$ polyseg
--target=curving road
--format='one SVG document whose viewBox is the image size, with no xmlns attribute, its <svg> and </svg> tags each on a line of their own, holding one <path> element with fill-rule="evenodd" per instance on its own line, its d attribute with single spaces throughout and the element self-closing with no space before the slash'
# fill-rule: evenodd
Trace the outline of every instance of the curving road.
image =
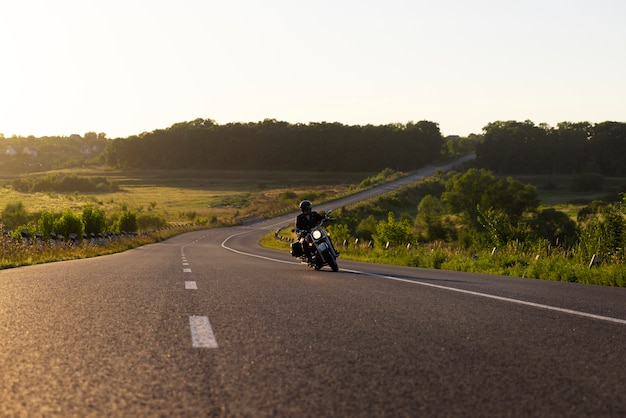
<svg viewBox="0 0 626 418">
<path fill-rule="evenodd" d="M 244 226 L 194 232 L 116 255 L 0 271 L 0 417 L 120 417 L 277 416 L 281 417 L 550 416 L 625 417 L 626 289 L 350 262 L 340 259 L 340 272 L 313 271 L 295 262 L 288 254 L 258 247 L 258 238 L 291 220 L 290 216 Z"/>
</svg>

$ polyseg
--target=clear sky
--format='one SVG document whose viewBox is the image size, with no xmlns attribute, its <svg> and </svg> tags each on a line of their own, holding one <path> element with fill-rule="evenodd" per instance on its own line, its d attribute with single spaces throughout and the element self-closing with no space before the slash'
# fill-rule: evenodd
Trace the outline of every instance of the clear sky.
<svg viewBox="0 0 626 418">
<path fill-rule="evenodd" d="M 626 1 L 620 0 L 436 0 L 320 0 L 309 2 L 294 0 L 97 0 L 0 0 L 0 133 L 6 135 L 65 135 L 104 132 L 111 138 L 148 132 L 198 118 L 213 119 L 218 123 L 255 122 L 270 118 L 292 123 L 335 122 L 352 125 L 381 124 L 426 120 L 438 123 L 443 135 L 481 133 L 485 124 L 498 120 L 528 120 L 538 123 L 626 121 Z"/>
</svg>

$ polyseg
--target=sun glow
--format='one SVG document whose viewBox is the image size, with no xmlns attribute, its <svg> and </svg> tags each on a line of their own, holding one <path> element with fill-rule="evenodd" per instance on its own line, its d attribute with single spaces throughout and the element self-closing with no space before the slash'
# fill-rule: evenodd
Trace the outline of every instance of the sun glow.
<svg viewBox="0 0 626 418">
<path fill-rule="evenodd" d="M 36 1 L 10 2 L 3 7 L 3 35 L 0 39 L 0 133 L 42 136 L 104 131 L 110 137 L 138 134 L 199 117 L 215 119 L 218 123 L 259 121 L 268 117 L 293 123 L 332 121 L 348 124 L 382 124 L 426 119 L 438 123 L 444 135 L 479 133 L 487 123 L 497 120 L 532 120 L 537 123 L 623 120 L 622 99 L 626 94 L 622 73 L 626 72 L 626 56 L 614 52 L 623 50 L 626 28 L 617 20 L 626 14 L 626 2 L 595 4 L 576 0 L 564 7 L 535 0 L 510 7 L 483 1 L 469 3 L 451 0 L 427 4 L 396 0 L 385 3 L 324 0 L 313 5 L 274 0 L 261 3 L 246 0 L 218 3 L 196 0 L 174 3 L 116 0 L 100 4 L 76 0 Z M 583 53 L 593 49 L 593 58 Z"/>
</svg>

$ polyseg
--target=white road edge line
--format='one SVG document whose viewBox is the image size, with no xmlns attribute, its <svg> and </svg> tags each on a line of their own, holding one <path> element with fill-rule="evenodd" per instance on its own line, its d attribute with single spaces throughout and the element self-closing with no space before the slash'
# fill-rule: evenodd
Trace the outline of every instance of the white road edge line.
<svg viewBox="0 0 626 418">
<path fill-rule="evenodd" d="M 190 316 L 189 318 L 192 340 L 192 346 L 195 348 L 217 348 L 218 346 L 217 341 L 213 333 L 208 316 Z"/>
<path fill-rule="evenodd" d="M 604 316 L 563 308 L 515 299 L 466 290 L 406 279 L 385 275 L 365 272 L 356 270 L 342 269 L 343 271 L 398 281 L 450 291 L 462 293 L 501 301 L 564 313 L 624 325 L 626 325 L 626 320 L 622 319 Z M 246 231 L 229 236 L 220 244 L 223 248 L 242 255 L 249 256 L 286 264 L 301 264 L 294 262 L 286 261 L 258 255 L 239 251 L 227 246 L 227 242 L 233 237 L 249 233 L 254 231 Z"/>
<path fill-rule="evenodd" d="M 412 284 L 425 286 L 461 293 L 512 303 L 569 314 L 610 322 L 626 325 L 626 320 L 598 315 L 579 311 L 542 304 L 510 298 L 461 289 L 416 281 L 389 276 L 357 271 L 343 270 L 365 275 L 366 275 L 404 282 Z"/>
<path fill-rule="evenodd" d="M 223 248 L 238 254 L 253 257 L 281 263 L 288 264 L 300 264 L 302 263 L 281 260 L 269 257 L 262 256 L 254 254 L 248 253 L 233 249 L 232 247 L 228 247 L 226 244 L 231 238 L 237 236 L 252 232 L 253 231 L 245 231 L 240 233 L 231 235 L 224 240 L 221 245 Z"/>
</svg>

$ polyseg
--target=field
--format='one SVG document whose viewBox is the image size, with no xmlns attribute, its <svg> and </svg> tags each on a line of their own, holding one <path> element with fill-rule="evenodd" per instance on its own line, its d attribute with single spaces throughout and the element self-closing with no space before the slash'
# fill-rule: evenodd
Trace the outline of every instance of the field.
<svg viewBox="0 0 626 418">
<path fill-rule="evenodd" d="M 594 200 L 603 200 L 607 202 L 612 202 L 619 199 L 619 194 L 626 190 L 626 178 L 622 177 L 607 177 L 603 178 L 601 186 L 598 190 L 586 192 L 575 192 L 571 190 L 572 180 L 572 176 L 558 175 L 546 175 L 542 176 L 515 176 L 516 180 L 535 186 L 537 189 L 541 203 L 541 207 L 550 207 L 563 212 L 575 219 L 579 210 Z"/>
<path fill-rule="evenodd" d="M 98 205 L 108 214 L 115 214 L 127 209 L 139 214 L 147 212 L 164 217 L 169 223 L 184 222 L 196 218 L 203 219 L 216 218 L 226 223 L 236 219 L 252 216 L 269 216 L 295 210 L 300 199 L 309 198 L 315 203 L 345 194 L 376 173 L 311 173 L 303 172 L 160 170 L 124 171 L 89 168 L 31 174 L 31 178 L 51 174 L 87 177 L 105 177 L 119 186 L 119 191 L 107 193 L 58 193 L 54 192 L 20 193 L 13 190 L 10 183 L 17 177 L 0 172 L 0 211 L 9 203 L 22 202 L 28 212 L 36 214 L 44 210 L 60 213 L 67 209 L 79 212 L 86 204 Z M 626 187 L 626 178 L 604 178 L 601 191 L 586 193 L 570 191 L 571 176 L 517 176 L 517 180 L 536 186 L 543 207 L 553 207 L 574 217 L 580 208 L 595 199 L 614 200 Z"/>
<path fill-rule="evenodd" d="M 162 216 L 170 223 L 185 222 L 196 219 L 216 219 L 227 225 L 239 218 L 277 214 L 297 210 L 297 203 L 304 197 L 319 201 L 345 194 L 373 173 L 338 173 L 270 172 L 214 171 L 165 170 L 121 171 L 97 169 L 48 172 L 44 174 L 74 175 L 82 177 L 105 177 L 119 185 L 119 191 L 107 193 L 60 193 L 52 192 L 20 193 L 13 190 L 10 184 L 15 177 L 7 175 L 0 177 L 0 211 L 9 203 L 21 202 L 29 213 L 36 214 L 46 210 L 59 214 L 68 208 L 79 213 L 84 206 L 91 204 L 102 208 L 108 216 L 128 209 L 137 213 L 149 213 Z"/>
<path fill-rule="evenodd" d="M 39 175 L 74 175 L 83 178 L 106 178 L 118 186 L 118 191 L 101 193 L 69 193 L 47 192 L 19 193 L 13 189 L 12 183 L 17 177 L 9 175 L 0 176 L 0 211 L 4 211 L 8 204 L 22 203 L 31 223 L 35 224 L 44 210 L 58 215 L 69 209 L 78 215 L 86 205 L 97 206 L 103 210 L 107 218 L 111 220 L 126 210 L 141 215 L 162 217 L 172 228 L 149 230 L 149 234 L 141 234 L 120 240 L 107 241 L 107 245 L 23 245 L 12 242 L 6 238 L 0 242 L 0 269 L 70 259 L 84 258 L 117 252 L 165 239 L 175 234 L 198 228 L 231 225 L 251 217 L 272 216 L 297 210 L 299 201 L 305 197 L 316 203 L 346 194 L 372 173 L 313 174 L 304 172 L 263 172 L 170 170 L 166 171 L 123 171 L 90 169 L 43 173 Z"/>
</svg>

